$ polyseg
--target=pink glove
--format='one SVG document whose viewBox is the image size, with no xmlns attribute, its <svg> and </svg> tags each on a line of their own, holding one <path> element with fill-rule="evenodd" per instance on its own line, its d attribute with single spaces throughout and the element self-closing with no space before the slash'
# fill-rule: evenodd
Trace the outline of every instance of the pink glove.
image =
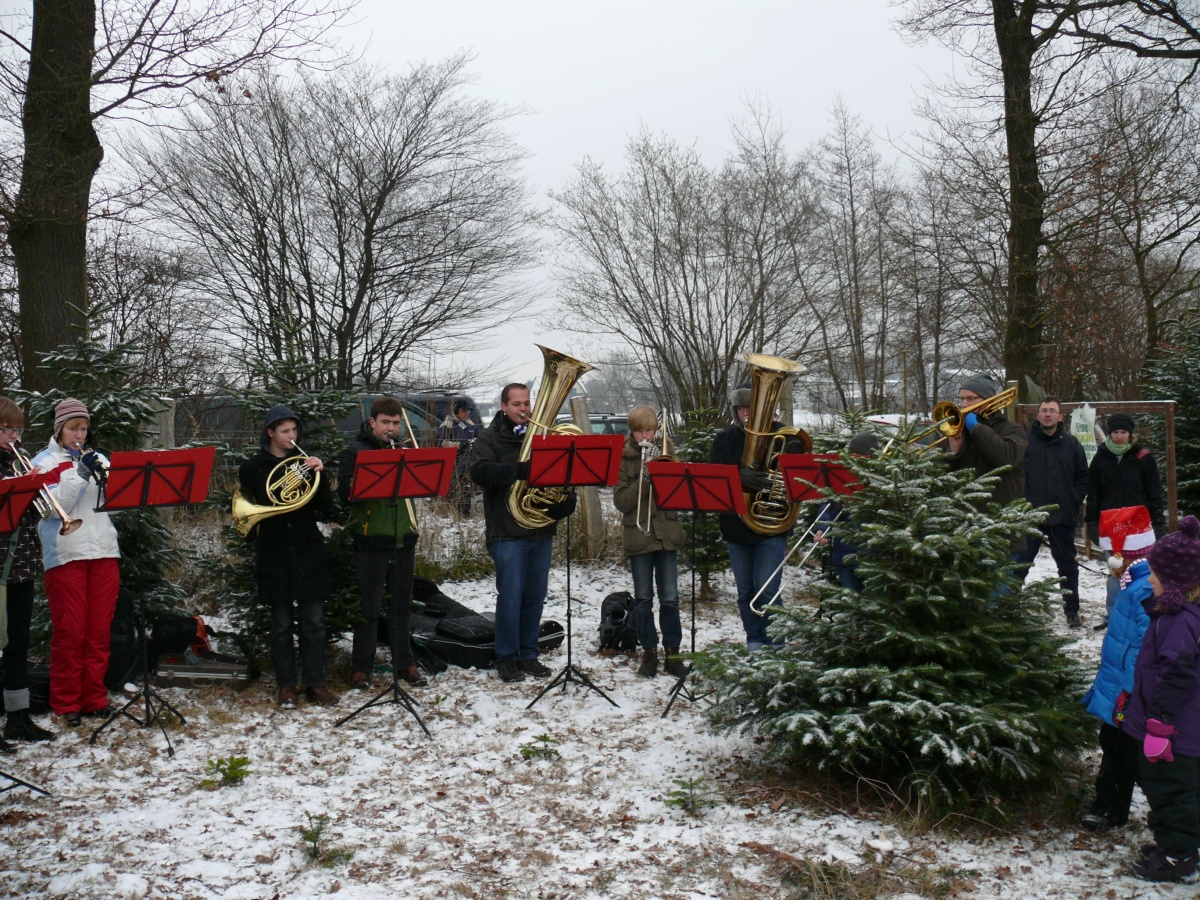
<svg viewBox="0 0 1200 900">
<path fill-rule="evenodd" d="M 1161 761 L 1174 762 L 1170 737 L 1176 733 L 1174 726 L 1168 725 L 1156 719 L 1151 718 L 1146 721 L 1147 733 L 1143 742 L 1143 752 L 1149 762 L 1153 763 Z"/>
</svg>

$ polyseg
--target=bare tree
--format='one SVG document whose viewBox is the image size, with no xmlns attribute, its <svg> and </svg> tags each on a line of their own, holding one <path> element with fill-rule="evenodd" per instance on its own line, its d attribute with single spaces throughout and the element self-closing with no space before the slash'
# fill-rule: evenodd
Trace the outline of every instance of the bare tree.
<svg viewBox="0 0 1200 900">
<path fill-rule="evenodd" d="M 1191 81 L 1200 70 L 1200 10 L 1195 4 L 1173 0 L 1088 0 L 1088 2 L 1072 2 L 1051 4 L 1069 15 L 1064 33 L 1095 45 L 1127 51 L 1141 58 L 1157 60 L 1179 60 L 1191 63 L 1183 76 L 1183 82 Z"/>
<path fill-rule="evenodd" d="M 12 16 L 15 26 L 0 30 L 5 55 L 0 60 L 0 83 L 9 95 L 22 98 L 22 147 L 19 188 L 0 197 L 0 214 L 6 219 L 18 273 L 24 378 L 28 389 L 46 388 L 48 375 L 36 369 L 37 354 L 57 345 L 69 325 L 82 326 L 87 305 L 86 241 L 91 185 L 105 152 L 95 126 L 98 119 L 185 103 L 196 85 L 209 84 L 221 90 L 231 74 L 246 66 L 274 60 L 309 59 L 321 53 L 320 36 L 345 15 L 350 0 L 202 0 L 190 3 L 143 0 L 34 0 L 31 16 Z"/>
<path fill-rule="evenodd" d="M 706 167 L 696 150 L 644 132 L 628 143 L 625 171 L 613 177 L 589 159 L 581 163 L 573 180 L 551 197 L 558 203 L 547 223 L 563 238 L 559 263 L 566 307 L 576 330 L 622 337 L 655 383 L 660 404 L 679 411 L 726 407 L 727 389 L 745 373 L 742 359 L 747 352 L 763 351 L 796 358 L 804 353 L 810 334 L 802 318 L 792 254 L 799 235 L 812 228 L 808 178 L 800 162 L 786 155 L 780 135 L 764 113 L 735 135 L 737 150 L 717 171 Z"/>
<path fill-rule="evenodd" d="M 518 168 L 523 155 L 503 128 L 508 113 L 491 102 L 465 97 L 467 55 L 419 66 L 402 76 L 384 75 L 357 67 L 287 85 L 268 75 L 257 81 L 249 97 L 228 95 L 194 108 L 187 117 L 193 133 L 168 133 L 158 147 L 144 148 L 141 159 L 162 188 L 156 211 L 175 225 L 176 236 L 202 261 L 200 291 L 254 358 L 279 358 L 295 354 L 332 368 L 335 386 L 376 389 L 392 378 L 406 351 L 433 341 L 468 335 L 511 310 L 517 295 L 511 277 L 531 260 L 531 242 L 526 226 L 526 193 Z"/>
</svg>

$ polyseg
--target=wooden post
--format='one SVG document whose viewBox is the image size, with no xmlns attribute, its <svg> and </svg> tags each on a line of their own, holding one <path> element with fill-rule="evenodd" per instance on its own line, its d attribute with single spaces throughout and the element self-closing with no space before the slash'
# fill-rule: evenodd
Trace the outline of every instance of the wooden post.
<svg viewBox="0 0 1200 900">
<path fill-rule="evenodd" d="M 601 504 L 598 487 L 590 486 L 579 489 L 580 508 L 581 514 L 579 518 L 583 525 L 579 543 L 584 549 L 586 559 L 593 560 L 598 559 L 603 549 L 604 531 Z M 576 396 L 569 399 L 573 423 L 585 434 L 592 433 L 588 417 L 587 400 L 586 396 Z"/>
</svg>

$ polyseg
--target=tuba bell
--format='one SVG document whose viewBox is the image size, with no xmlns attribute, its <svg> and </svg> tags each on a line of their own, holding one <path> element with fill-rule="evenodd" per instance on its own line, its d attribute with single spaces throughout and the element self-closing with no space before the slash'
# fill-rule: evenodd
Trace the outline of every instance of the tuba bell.
<svg viewBox="0 0 1200 900">
<path fill-rule="evenodd" d="M 283 459 L 273 467 L 267 477 L 266 490 L 270 505 L 257 504 L 245 497 L 239 488 L 234 494 L 232 500 L 232 517 L 237 531 L 243 538 L 248 537 L 256 526 L 265 519 L 301 508 L 313 498 L 320 484 L 321 472 L 311 472 L 304 462 L 308 455 L 293 441 L 292 445 L 302 456 Z"/>
<path fill-rule="evenodd" d="M 571 424 L 553 425 L 553 420 L 578 378 L 596 367 L 540 345 L 536 345 L 544 356 L 544 366 L 542 380 L 517 459 L 523 463 L 531 458 L 533 436 L 541 434 L 583 434 L 579 428 Z M 547 508 L 566 499 L 568 492 L 562 488 L 533 488 L 523 481 L 517 481 L 510 487 L 507 500 L 508 508 L 518 525 L 529 530 L 540 529 L 555 522 L 546 512 Z"/>
<path fill-rule="evenodd" d="M 747 513 L 740 518 L 754 532 L 766 535 L 782 534 L 792 529 L 800 508 L 789 502 L 778 458 L 790 441 L 798 441 L 806 453 L 811 451 L 812 439 L 805 431 L 790 427 L 770 431 L 779 397 L 788 378 L 805 370 L 804 366 L 794 361 L 771 355 L 754 353 L 746 356 L 751 372 L 750 413 L 745 427 L 746 438 L 740 466 L 765 473 L 771 479 L 769 488 L 745 496 Z"/>
</svg>

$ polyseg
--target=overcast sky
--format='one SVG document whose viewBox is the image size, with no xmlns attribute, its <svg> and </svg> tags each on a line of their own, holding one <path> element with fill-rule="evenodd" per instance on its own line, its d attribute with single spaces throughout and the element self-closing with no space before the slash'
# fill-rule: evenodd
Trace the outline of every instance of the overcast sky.
<svg viewBox="0 0 1200 900">
<path fill-rule="evenodd" d="M 545 191 L 562 186 L 584 155 L 619 170 L 627 140 L 643 126 L 686 144 L 694 143 L 710 163 L 718 163 L 731 148 L 730 123 L 743 117 L 747 100 L 766 101 L 776 112 L 795 151 L 820 138 L 829 129 L 831 108 L 838 97 L 881 137 L 898 137 L 921 127 L 911 109 L 924 84 L 942 80 L 952 64 L 950 54 L 939 46 L 909 46 L 891 26 L 897 12 L 884 0 L 743 0 L 739 3 L 704 0 L 615 0 L 585 4 L 561 0 L 442 0 L 436 3 L 359 0 L 357 24 L 347 29 L 342 40 L 366 49 L 366 59 L 400 72 L 415 60 L 438 60 L 465 49 L 474 50 L 477 93 L 501 104 L 529 110 L 511 123 L 518 141 L 532 154 L 526 172 L 538 203 L 546 203 Z M 498 381 L 526 380 L 541 373 L 541 358 L 533 342 L 587 358 L 579 337 L 549 332 L 535 322 L 494 332 L 496 348 L 484 352 Z M 552 287 L 543 272 L 540 290 L 552 299 Z"/>
</svg>

